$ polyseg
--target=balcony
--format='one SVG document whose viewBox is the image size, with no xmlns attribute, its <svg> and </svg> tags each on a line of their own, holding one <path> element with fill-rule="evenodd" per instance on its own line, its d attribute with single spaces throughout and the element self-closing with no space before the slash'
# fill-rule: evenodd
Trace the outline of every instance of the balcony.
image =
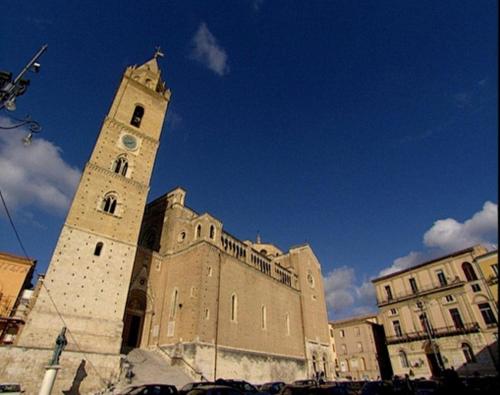
<svg viewBox="0 0 500 395">
<path fill-rule="evenodd" d="M 491 275 L 487 280 L 487 284 L 490 285 L 490 286 L 498 283 L 498 276 L 494 275 Z"/>
<path fill-rule="evenodd" d="M 397 293 L 393 293 L 392 298 L 388 298 L 386 295 L 383 299 L 378 299 L 378 307 L 380 307 L 395 303 L 420 297 L 436 292 L 444 291 L 463 286 L 466 283 L 457 277 L 455 279 L 445 284 L 433 284 L 423 288 L 419 286 L 419 289 L 415 291 L 411 290 L 406 290 Z"/>
<path fill-rule="evenodd" d="M 447 337 L 479 332 L 480 329 L 478 323 L 474 322 L 475 323 L 468 323 L 459 328 L 454 326 L 450 326 L 438 328 L 434 328 L 430 330 L 430 334 L 425 331 L 410 332 L 402 334 L 401 336 L 387 336 L 386 339 L 387 344 L 395 344 L 429 339 L 429 335 L 434 339 L 442 337 Z"/>
</svg>

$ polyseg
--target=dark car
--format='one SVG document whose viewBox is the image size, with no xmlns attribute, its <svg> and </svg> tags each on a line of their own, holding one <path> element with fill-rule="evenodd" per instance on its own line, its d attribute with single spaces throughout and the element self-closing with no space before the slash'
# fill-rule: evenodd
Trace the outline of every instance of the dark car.
<svg viewBox="0 0 500 395">
<path fill-rule="evenodd" d="M 315 380 L 311 379 L 306 379 L 302 380 L 295 380 L 292 384 L 292 385 L 299 386 L 313 386 L 317 385 L 317 382 Z"/>
<path fill-rule="evenodd" d="M 279 394 L 282 395 L 313 395 L 313 390 L 317 387 L 314 385 L 315 386 L 310 385 L 302 384 L 304 385 L 298 384 L 300 385 L 293 384 L 289 384 L 284 386 L 281 390 Z"/>
<path fill-rule="evenodd" d="M 202 385 L 198 386 L 187 393 L 189 395 L 243 395 L 243 393 L 237 389 L 233 387 L 224 385 L 210 384 L 212 385 Z"/>
<path fill-rule="evenodd" d="M 361 395 L 393 395 L 395 392 L 392 383 L 388 381 L 373 381 L 371 382 L 366 382 L 361 389 L 359 393 Z"/>
<path fill-rule="evenodd" d="M 319 395 L 349 395 L 348 386 L 343 383 L 329 383 L 320 386 L 315 389 L 315 393 Z"/>
<path fill-rule="evenodd" d="M 278 393 L 285 385 L 285 383 L 281 381 L 276 381 L 278 382 L 271 382 L 265 383 L 259 386 L 259 391 L 269 393 L 270 395 L 274 395 Z"/>
<path fill-rule="evenodd" d="M 260 391 L 255 387 L 255 386 L 243 380 L 221 379 L 217 379 L 214 384 L 228 386 L 236 389 L 242 392 L 243 394 L 248 395 L 255 395 L 264 393 Z"/>
<path fill-rule="evenodd" d="M 178 393 L 176 387 L 172 385 L 162 384 L 143 384 L 141 385 L 136 385 L 126 388 L 124 391 L 120 392 L 120 395 L 177 395 Z"/>
<path fill-rule="evenodd" d="M 205 385 L 210 385 L 214 384 L 213 382 L 209 382 L 205 381 L 206 382 L 192 382 L 185 385 L 178 391 L 178 395 L 185 395 L 190 391 L 200 386 Z"/>
<path fill-rule="evenodd" d="M 416 380 L 412 382 L 412 383 L 415 395 L 430 395 L 438 393 L 439 387 L 437 382 L 436 381 L 426 380 Z"/>
</svg>

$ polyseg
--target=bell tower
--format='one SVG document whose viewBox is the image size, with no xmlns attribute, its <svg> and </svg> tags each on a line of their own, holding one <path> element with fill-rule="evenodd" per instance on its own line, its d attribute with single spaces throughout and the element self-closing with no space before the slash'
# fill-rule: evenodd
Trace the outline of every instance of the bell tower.
<svg viewBox="0 0 500 395">
<path fill-rule="evenodd" d="M 162 54 L 158 50 L 154 57 L 143 65 L 127 67 L 109 111 L 105 118 L 89 161 L 86 165 L 55 249 L 42 288 L 17 344 L 25 347 L 52 348 L 56 337 L 64 325 L 69 329 L 67 350 L 106 354 L 119 354 L 122 339 L 123 319 L 142 219 L 149 189 L 149 185 L 163 124 L 171 94 L 162 78 L 157 59 Z"/>
</svg>

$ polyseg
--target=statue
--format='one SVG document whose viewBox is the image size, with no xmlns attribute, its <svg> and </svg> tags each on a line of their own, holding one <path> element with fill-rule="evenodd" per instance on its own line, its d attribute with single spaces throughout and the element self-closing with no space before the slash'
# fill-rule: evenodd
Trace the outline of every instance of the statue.
<svg viewBox="0 0 500 395">
<path fill-rule="evenodd" d="M 54 365 L 58 365 L 60 356 L 63 350 L 67 344 L 68 343 L 65 335 L 66 331 L 66 327 L 63 327 L 61 331 L 56 340 L 56 344 L 50 365 L 52 366 Z"/>
</svg>

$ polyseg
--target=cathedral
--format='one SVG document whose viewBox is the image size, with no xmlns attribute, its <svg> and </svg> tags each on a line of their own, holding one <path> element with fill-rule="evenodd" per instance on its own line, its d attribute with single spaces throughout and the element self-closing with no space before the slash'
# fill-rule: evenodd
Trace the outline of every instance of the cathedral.
<svg viewBox="0 0 500 395">
<path fill-rule="evenodd" d="M 320 263 L 309 245 L 297 245 L 284 252 L 273 244 L 239 239 L 227 231 L 220 220 L 207 213 L 200 214 L 186 205 L 186 191 L 178 187 L 146 205 L 151 175 L 171 94 L 162 77 L 157 54 L 143 65 L 127 67 L 100 131 L 93 151 L 83 173 L 37 298 L 16 345 L 0 350 L 0 380 L 26 382 L 28 375 L 34 389 L 41 381 L 56 338 L 62 327 L 67 327 L 68 344 L 60 358 L 59 388 L 68 388 L 79 366 L 86 362 L 88 374 L 81 385 L 84 393 L 97 390 L 118 377 L 124 354 L 136 347 L 153 350 L 165 356 L 165 362 L 179 365 L 195 380 L 213 380 L 220 377 L 245 379 L 256 383 L 274 380 L 288 381 L 312 377 L 323 372 L 329 378 L 332 358 L 329 339 L 327 314 Z"/>
</svg>

